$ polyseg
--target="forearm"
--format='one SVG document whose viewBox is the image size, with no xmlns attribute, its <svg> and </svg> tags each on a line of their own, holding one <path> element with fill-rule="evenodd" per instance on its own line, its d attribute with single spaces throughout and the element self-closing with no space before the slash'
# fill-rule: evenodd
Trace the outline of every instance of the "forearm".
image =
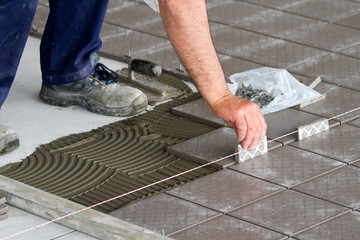
<svg viewBox="0 0 360 240">
<path fill-rule="evenodd" d="M 197 88 L 204 98 L 210 105 L 214 105 L 221 98 L 229 93 L 226 84 L 223 72 L 220 64 L 211 38 L 205 4 L 205 0 L 159 0 L 160 12 L 170 40 L 175 50 Z"/>
</svg>

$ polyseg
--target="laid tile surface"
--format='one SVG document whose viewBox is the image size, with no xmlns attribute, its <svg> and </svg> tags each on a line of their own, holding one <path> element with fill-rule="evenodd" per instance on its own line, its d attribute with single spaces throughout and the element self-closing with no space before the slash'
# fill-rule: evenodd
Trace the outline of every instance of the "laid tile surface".
<svg viewBox="0 0 360 240">
<path fill-rule="evenodd" d="M 360 128 L 359 128 L 345 124 L 343 125 L 332 128 L 328 131 L 319 134 L 303 140 L 291 143 L 291 145 L 329 157 L 345 162 L 349 162 L 354 161 L 360 159 Z"/>
<path fill-rule="evenodd" d="M 348 48 L 341 51 L 340 52 L 340 53 L 351 56 L 356 58 L 360 58 L 360 43 L 358 44 L 357 44 L 353 46 Z"/>
<path fill-rule="evenodd" d="M 358 12 L 358 14 L 345 18 L 336 22 L 338 24 L 351 27 L 353 28 L 360 29 L 360 15 Z"/>
<path fill-rule="evenodd" d="M 335 204 L 330 203 L 307 195 L 290 190 L 286 190 L 268 197 L 228 213 L 232 216 L 281 232 L 285 234 L 293 234 L 303 229 L 347 211 L 348 209 Z"/>
<path fill-rule="evenodd" d="M 227 81 L 229 82 L 231 81 L 227 78 L 233 74 L 253 69 L 264 67 L 264 65 L 256 63 L 251 62 L 246 60 L 235 57 L 230 56 L 221 54 L 218 54 L 219 59 Z"/>
<path fill-rule="evenodd" d="M 226 25 L 214 23 L 210 23 L 211 31 L 215 47 L 218 53 L 223 54 L 240 57 L 241 59 L 242 52 L 270 41 L 274 41 L 274 38 L 269 37 L 256 33 L 240 29 Z"/>
<path fill-rule="evenodd" d="M 202 98 L 196 100 L 173 108 L 172 111 L 173 114 L 191 119 L 192 120 L 217 127 L 221 127 L 226 125 L 225 124 L 223 120 L 215 116 L 212 112 L 208 103 Z"/>
<path fill-rule="evenodd" d="M 40 38 L 44 31 L 48 15 L 49 15 L 49 7 L 42 4 L 38 4 L 38 6 L 32 23 L 32 27 L 30 33 L 32 35 Z"/>
<path fill-rule="evenodd" d="M 329 54 L 319 58 L 315 58 L 295 66 L 289 68 L 289 71 L 314 78 L 321 75 L 322 80 L 334 84 L 340 84 L 346 82 L 360 79 L 360 59 L 356 59 L 351 57 L 344 56 L 339 54 Z"/>
<path fill-rule="evenodd" d="M 359 41 L 360 32 L 358 30 L 338 25 L 327 23 L 320 23 L 315 26 L 306 29 L 286 36 L 285 38 L 299 43 L 322 49 L 334 51 L 343 49 L 351 46 L 355 44 Z"/>
<path fill-rule="evenodd" d="M 341 168 L 299 185 L 294 188 L 295 190 L 299 191 L 327 200 L 340 204 L 344 206 L 352 208 L 356 208 L 360 206 L 360 168 L 349 166 L 345 167 Z"/>
<path fill-rule="evenodd" d="M 241 172 L 263 179 L 288 187 L 290 187 L 307 180 L 318 175 L 345 164 L 310 152 L 289 146 L 285 146 L 274 150 L 256 158 L 230 167 L 232 169 Z"/>
<path fill-rule="evenodd" d="M 303 2 L 307 1 L 309 0 L 240 0 L 242 1 L 260 5 L 273 8 L 279 9 L 283 9 L 289 7 L 289 8 L 293 6 Z"/>
<path fill-rule="evenodd" d="M 166 39 L 161 38 L 142 33 L 135 31 L 112 25 L 104 23 L 102 27 L 101 37 L 103 44 L 102 51 L 103 53 L 116 58 L 124 58 L 124 55 L 127 55 L 130 50 L 133 58 L 140 58 L 155 62 L 159 64 L 165 68 L 176 68 L 177 66 L 171 66 L 171 59 L 169 62 L 169 57 L 174 57 L 173 61 L 177 61 L 176 55 L 169 56 L 169 51 L 173 51 L 170 42 Z"/>
<path fill-rule="evenodd" d="M 161 37 L 167 38 L 166 32 L 163 26 L 160 14 L 154 11 L 145 4 L 138 3 L 134 1 L 110 1 L 107 11 L 105 21 L 112 24 L 140 31 L 144 33 Z"/>
<path fill-rule="evenodd" d="M 84 234 L 80 232 L 74 231 L 74 232 L 60 236 L 56 238 L 50 239 L 53 240 L 97 240 L 97 239 L 88 235 Z"/>
<path fill-rule="evenodd" d="M 294 236 L 296 239 L 303 240 L 310 240 L 315 239 L 319 240 L 338 239 L 355 240 L 359 239 L 360 232 L 360 228 L 358 227 L 360 223 L 360 212 L 351 212 L 338 217 L 333 219 L 318 226 L 312 228 L 308 230 Z"/>
<path fill-rule="evenodd" d="M 279 68 L 287 68 L 307 60 L 312 59 L 315 57 L 327 54 L 327 52 L 318 49 L 297 44 L 282 40 L 274 40 L 276 41 L 269 42 L 257 47 L 252 48 L 242 53 L 241 56 L 242 58 L 263 64 L 269 66 Z"/>
<path fill-rule="evenodd" d="M 229 156 L 235 153 L 234 149 L 237 142 L 236 136 L 233 129 L 228 127 L 224 127 L 219 129 L 218 129 L 202 135 L 168 147 L 167 152 L 179 157 L 194 161 L 202 164 L 218 160 L 219 159 L 224 158 L 224 160 L 218 161 L 210 165 L 213 167 L 222 169 L 235 164 L 235 156 Z"/>
<path fill-rule="evenodd" d="M 301 110 L 309 113 L 316 114 L 323 117 L 330 118 L 337 117 L 333 120 L 344 122 L 348 120 L 351 120 L 355 118 L 360 115 L 360 110 L 349 113 L 342 116 L 336 117 L 336 116 L 343 114 L 359 107 L 360 97 L 360 92 L 353 90 L 341 87 L 337 87 L 333 88 L 330 88 L 322 93 L 326 93 L 326 98 L 316 103 L 306 107 Z"/>
<path fill-rule="evenodd" d="M 340 86 L 351 89 L 355 90 L 360 92 L 360 79 L 358 80 L 356 80 L 344 82 L 345 83 L 338 85 Z"/>
<path fill-rule="evenodd" d="M 110 215 L 154 231 L 160 233 L 165 232 L 166 235 L 182 229 L 220 214 L 218 212 L 205 208 L 184 200 L 163 193 L 121 208 L 110 213 Z"/>
<path fill-rule="evenodd" d="M 290 108 L 277 112 L 265 115 L 264 117 L 268 127 L 267 130 L 267 134 L 268 138 L 273 139 L 277 138 L 297 130 L 297 127 L 301 126 L 305 124 L 313 122 L 321 118 L 321 117 L 301 111 Z M 296 137 L 296 133 L 276 140 L 283 143 L 289 143 L 295 141 Z"/>
<path fill-rule="evenodd" d="M 298 4 L 295 4 L 290 7 L 284 8 L 284 11 L 289 11 L 301 15 L 328 21 L 335 21 L 342 18 L 349 16 L 360 11 L 360 4 L 348 1 L 338 0 L 334 0 L 330 1 L 326 0 L 313 0 L 309 1 L 305 1 Z"/>
<path fill-rule="evenodd" d="M 360 127 L 360 118 L 357 119 L 348 123 L 350 125 L 357 126 L 355 127 Z"/>
<path fill-rule="evenodd" d="M 242 27 L 248 23 L 265 16 L 269 15 L 273 15 L 276 11 L 276 10 L 271 9 L 257 5 L 247 3 L 239 1 L 230 2 L 223 4 L 219 5 L 208 10 L 209 20 L 214 21 L 233 26 Z"/>
<path fill-rule="evenodd" d="M 269 12 L 269 10 L 266 14 L 256 15 L 253 16 L 251 21 L 246 21 L 235 24 L 242 28 L 261 33 L 271 36 L 276 37 L 282 38 L 288 35 L 290 35 L 316 25 L 320 22 L 317 20 L 308 18 L 280 11 L 275 11 Z"/>
<path fill-rule="evenodd" d="M 217 217 L 211 220 L 188 229 L 182 231 L 176 234 L 170 236 L 170 237 L 178 240 L 193 239 L 198 239 L 217 240 L 221 239 L 232 240 L 238 240 L 239 238 L 249 240 L 256 240 L 260 239 L 265 240 L 270 240 L 281 239 L 286 236 L 269 230 L 246 222 L 232 217 L 223 215 L 224 216 Z"/>
<path fill-rule="evenodd" d="M 259 179 L 231 170 L 226 169 L 194 181 L 185 185 L 172 189 L 168 193 L 198 204 L 212 208 L 222 212 L 227 212 L 232 209 L 248 203 L 257 199 L 268 195 L 282 189 L 281 187 Z"/>
</svg>

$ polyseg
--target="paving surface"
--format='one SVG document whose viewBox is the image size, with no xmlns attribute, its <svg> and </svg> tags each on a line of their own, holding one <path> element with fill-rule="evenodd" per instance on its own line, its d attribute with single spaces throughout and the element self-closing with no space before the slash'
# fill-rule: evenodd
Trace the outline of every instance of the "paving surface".
<svg viewBox="0 0 360 240">
<path fill-rule="evenodd" d="M 177 239 L 238 239 L 242 235 L 246 239 L 330 239 L 358 239 L 359 234 L 360 174 L 360 110 L 337 118 L 329 131 L 298 142 L 293 139 L 282 141 L 285 146 L 276 148 L 262 156 L 209 175 L 156 196 L 116 210 L 111 214 L 152 230 L 158 231 Z M 214 42 L 226 75 L 263 66 L 286 68 L 302 81 L 306 83 L 320 75 L 324 82 L 317 90 L 328 95 L 326 99 L 303 109 L 287 109 L 295 113 L 276 113 L 269 122 L 269 131 L 275 138 L 297 126 L 292 125 L 295 120 L 306 121 L 324 117 L 333 117 L 360 106 L 360 29 L 359 25 L 360 5 L 359 0 L 228 0 L 224 1 L 208 0 L 207 5 Z M 180 63 L 166 38 L 159 16 L 140 1 L 110 1 L 108 13 L 102 32 L 103 44 L 102 54 L 120 60 L 131 50 L 132 56 L 158 62 L 166 69 L 186 78 L 186 74 L 175 71 Z M 35 35 L 40 35 L 44 25 L 43 20 L 48 11 L 45 2 L 41 1 L 35 23 L 36 29 Z"/>
</svg>

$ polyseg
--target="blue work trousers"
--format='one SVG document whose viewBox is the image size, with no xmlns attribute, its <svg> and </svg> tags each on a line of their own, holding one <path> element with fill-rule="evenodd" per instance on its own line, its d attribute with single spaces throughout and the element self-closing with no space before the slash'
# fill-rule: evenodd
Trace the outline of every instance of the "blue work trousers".
<svg viewBox="0 0 360 240">
<path fill-rule="evenodd" d="M 50 10 L 43 36 L 41 41 L 40 52 L 42 79 L 46 84 L 61 84 L 70 83 L 81 79 L 89 75 L 93 69 L 91 59 L 91 55 L 99 50 L 101 46 L 101 41 L 99 37 L 101 27 L 105 16 L 108 0 L 49 0 Z M 38 0 L 0 0 L 0 108 L 7 96 L 16 73 L 19 63 L 30 29 L 38 2 Z"/>
</svg>

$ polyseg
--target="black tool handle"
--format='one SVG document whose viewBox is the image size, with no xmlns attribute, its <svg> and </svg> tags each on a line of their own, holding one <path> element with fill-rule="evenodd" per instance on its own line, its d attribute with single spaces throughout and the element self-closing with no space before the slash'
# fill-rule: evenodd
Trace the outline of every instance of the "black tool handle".
<svg viewBox="0 0 360 240">
<path fill-rule="evenodd" d="M 129 65 L 129 66 L 131 69 L 133 71 L 147 75 L 151 77 L 158 77 L 161 75 L 162 71 L 162 70 L 161 66 L 153 62 L 148 61 L 139 59 L 133 59 Z"/>
</svg>

